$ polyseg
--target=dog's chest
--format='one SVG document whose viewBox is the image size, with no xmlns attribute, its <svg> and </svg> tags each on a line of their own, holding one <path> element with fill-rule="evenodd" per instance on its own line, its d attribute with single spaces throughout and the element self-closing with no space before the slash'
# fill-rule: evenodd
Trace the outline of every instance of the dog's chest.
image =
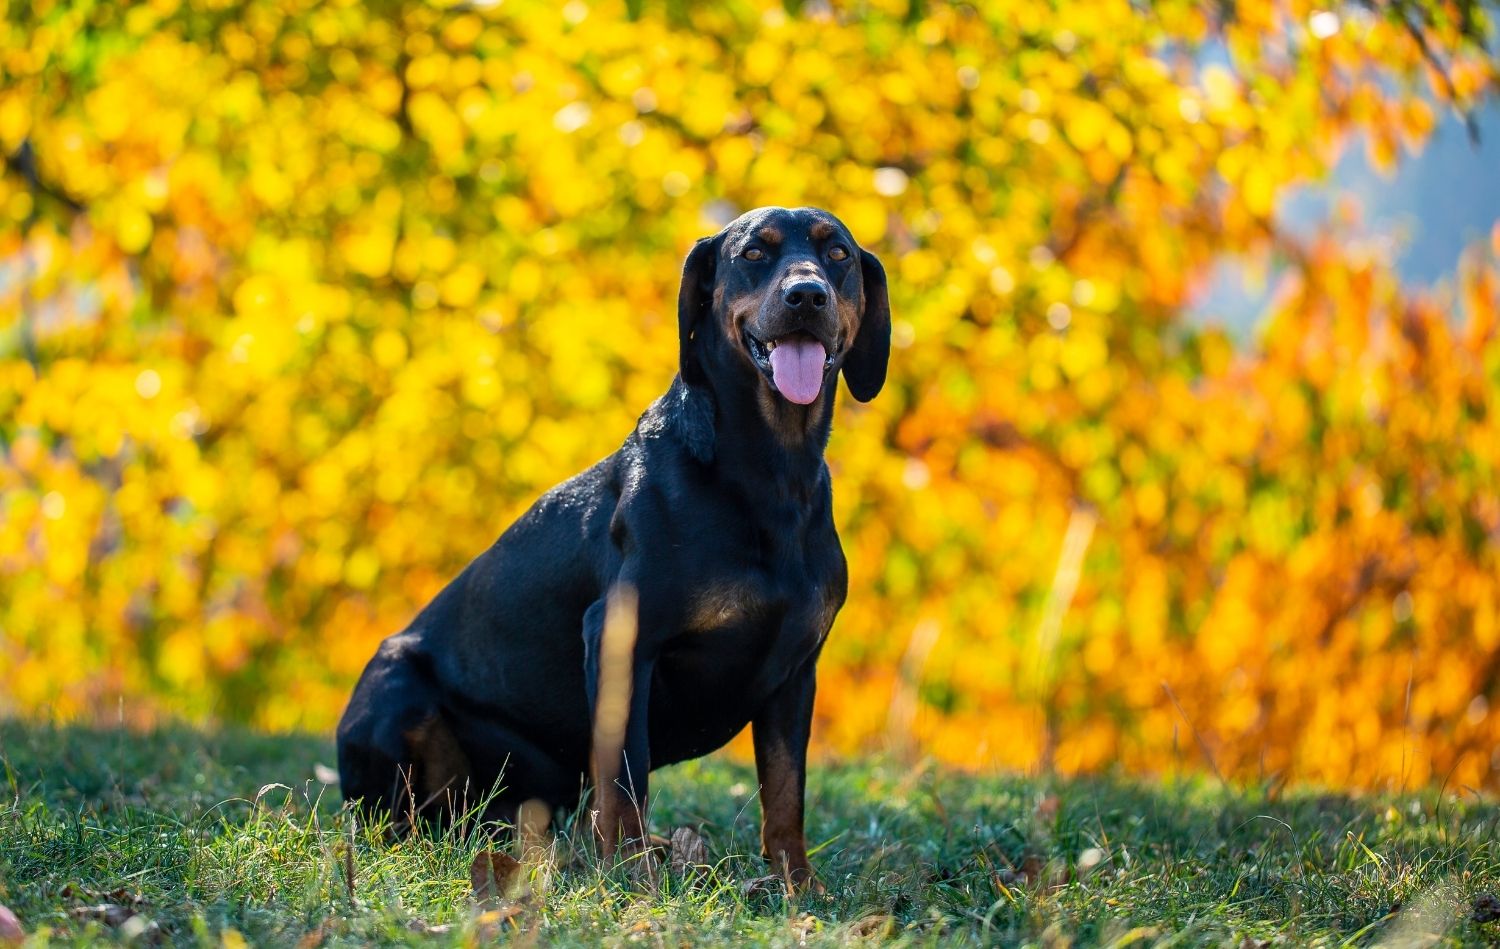
<svg viewBox="0 0 1500 949">
<path fill-rule="evenodd" d="M 653 737 L 653 759 L 677 760 L 698 755 L 721 745 L 741 729 L 784 681 L 816 654 L 840 605 L 842 588 L 820 577 L 803 577 L 800 583 L 754 571 L 743 571 L 733 576 L 709 578 L 686 596 L 686 612 L 680 633 L 665 645 L 659 657 L 653 695 L 653 716 L 659 713 L 682 725 L 674 732 Z"/>
<path fill-rule="evenodd" d="M 693 634 L 711 633 L 732 625 L 741 624 L 767 611 L 765 599 L 757 584 L 742 577 L 710 580 L 699 585 L 698 589 L 689 593 L 687 610 L 683 625 L 685 632 Z"/>
<path fill-rule="evenodd" d="M 800 582 L 776 581 L 763 575 L 749 573 L 738 576 L 708 579 L 687 593 L 683 632 L 696 635 L 710 635 L 746 627 L 797 626 L 821 636 L 829 627 L 839 606 L 832 583 L 821 578 L 805 578 Z"/>
<path fill-rule="evenodd" d="M 716 666 L 749 673 L 762 664 L 781 664 L 791 669 L 816 648 L 830 628 L 845 591 L 844 559 L 829 513 L 826 488 L 801 492 L 764 492 L 758 495 L 719 497 L 707 508 L 713 512 L 678 550 L 673 576 L 675 601 L 680 604 L 677 647 L 698 655 L 712 654 Z"/>
</svg>

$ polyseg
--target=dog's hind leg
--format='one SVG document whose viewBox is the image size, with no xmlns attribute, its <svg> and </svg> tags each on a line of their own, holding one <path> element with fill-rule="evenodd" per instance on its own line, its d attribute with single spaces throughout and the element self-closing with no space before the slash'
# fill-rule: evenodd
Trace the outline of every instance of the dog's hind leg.
<svg viewBox="0 0 1500 949">
<path fill-rule="evenodd" d="M 384 812 L 391 815 L 393 829 L 402 830 L 425 818 L 444 823 L 454 814 L 462 814 L 471 789 L 471 766 L 450 724 L 444 719 L 436 690 L 400 643 L 387 642 L 364 672 L 340 724 L 337 739 L 341 788 L 345 799 L 355 802 L 369 817 Z"/>
<path fill-rule="evenodd" d="M 412 777 L 408 803 L 409 811 L 408 818 L 413 821 L 428 814 L 438 815 L 441 823 L 448 818 L 464 818 L 472 802 L 471 768 L 467 757 L 448 723 L 439 712 L 434 711 L 414 726 L 403 731 L 411 767 Z"/>
</svg>

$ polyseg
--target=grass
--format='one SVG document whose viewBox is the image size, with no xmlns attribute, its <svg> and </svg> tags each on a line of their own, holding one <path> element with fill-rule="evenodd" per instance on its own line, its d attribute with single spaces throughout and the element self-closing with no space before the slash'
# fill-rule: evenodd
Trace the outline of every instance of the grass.
<svg viewBox="0 0 1500 949">
<path fill-rule="evenodd" d="M 1480 944 L 1500 942 L 1500 922 L 1480 922 L 1500 884 L 1500 807 L 1465 793 L 1359 797 L 1314 793 L 1278 795 L 1209 784 L 987 777 L 874 762 L 816 767 L 811 778 L 809 834 L 827 895 L 790 898 L 772 881 L 757 855 L 753 768 L 713 759 L 660 772 L 654 783 L 653 828 L 694 827 L 707 839 L 709 870 L 683 874 L 598 865 L 582 833 L 563 828 L 545 859 L 527 865 L 526 893 L 501 909 L 476 905 L 469 881 L 470 861 L 490 844 L 478 837 L 419 837 L 387 842 L 378 831 L 352 826 L 335 793 L 315 778 L 316 766 L 334 760 L 329 739 L 170 729 L 147 735 L 0 721 L 0 903 L 14 910 L 33 945 L 147 942 L 217 945 L 471 944 L 494 937 L 526 944 L 730 944 L 825 945 L 878 940 L 911 945 L 1217 944 L 1426 945 L 1433 941 Z"/>
</svg>

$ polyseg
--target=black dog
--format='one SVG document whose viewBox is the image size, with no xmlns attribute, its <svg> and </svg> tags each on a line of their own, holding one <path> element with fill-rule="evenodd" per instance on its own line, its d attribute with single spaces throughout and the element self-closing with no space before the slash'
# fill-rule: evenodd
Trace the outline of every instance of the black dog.
<svg viewBox="0 0 1500 949">
<path fill-rule="evenodd" d="M 614 589 L 634 588 L 639 616 L 622 750 L 594 794 L 606 854 L 621 840 L 641 846 L 648 771 L 716 750 L 751 723 L 763 811 L 763 848 L 769 861 L 801 883 L 811 879 L 803 830 L 805 770 L 818 653 L 847 592 L 847 567 L 831 516 L 830 474 L 823 458 L 840 369 L 855 399 L 868 402 L 883 387 L 889 353 L 890 315 L 884 269 L 831 214 L 817 209 L 764 208 L 745 214 L 715 236 L 698 241 L 686 259 L 679 297 L 680 374 L 614 454 L 545 494 L 431 602 L 404 631 L 385 640 L 362 674 L 337 732 L 343 795 L 410 821 L 431 814 L 443 819 L 465 793 L 501 786 L 488 815 L 513 819 L 519 803 L 538 798 L 555 809 L 576 806 L 590 765 L 592 712 L 600 691 L 600 657 L 607 603 Z"/>
</svg>

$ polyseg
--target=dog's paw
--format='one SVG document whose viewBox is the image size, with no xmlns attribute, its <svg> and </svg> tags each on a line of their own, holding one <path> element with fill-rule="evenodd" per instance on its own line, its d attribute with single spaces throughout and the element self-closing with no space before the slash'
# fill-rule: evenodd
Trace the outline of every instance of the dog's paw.
<svg viewBox="0 0 1500 949">
<path fill-rule="evenodd" d="M 790 883 L 790 892 L 794 895 L 808 895 L 818 897 L 826 896 L 828 891 L 826 886 L 809 867 L 790 871 L 787 877 Z"/>
</svg>

